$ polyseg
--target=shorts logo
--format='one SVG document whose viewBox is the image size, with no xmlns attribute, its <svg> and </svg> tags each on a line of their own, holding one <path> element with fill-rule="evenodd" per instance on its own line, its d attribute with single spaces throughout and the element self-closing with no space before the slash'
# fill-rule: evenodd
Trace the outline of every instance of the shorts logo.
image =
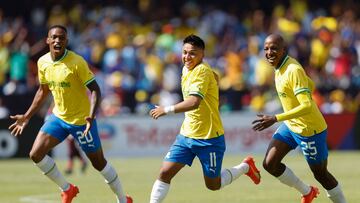
<svg viewBox="0 0 360 203">
<path fill-rule="evenodd" d="M 169 159 L 171 154 L 172 153 L 168 152 L 165 157 L 167 159 Z"/>
</svg>

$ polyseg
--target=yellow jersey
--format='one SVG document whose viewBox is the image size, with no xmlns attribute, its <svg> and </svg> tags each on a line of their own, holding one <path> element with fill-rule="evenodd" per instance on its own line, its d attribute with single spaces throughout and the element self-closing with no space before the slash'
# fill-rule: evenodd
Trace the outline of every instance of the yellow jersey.
<svg viewBox="0 0 360 203">
<path fill-rule="evenodd" d="M 94 75 L 90 70 L 86 61 L 79 55 L 66 49 L 65 52 L 61 59 L 54 61 L 52 59 L 50 53 L 48 53 L 39 58 L 37 63 L 38 67 L 38 76 L 40 84 L 47 84 L 52 93 L 55 105 L 53 109 L 53 114 L 70 124 L 78 125 L 82 125 L 86 124 L 85 117 L 89 116 L 90 108 L 90 102 L 87 93 L 87 89 L 86 85 L 95 79 Z"/>
<path fill-rule="evenodd" d="M 183 66 L 181 81 L 182 92 L 184 100 L 191 95 L 200 96 L 202 100 L 198 108 L 190 111 L 185 112 L 185 118 L 182 124 L 180 132 L 184 136 L 197 139 L 209 139 L 224 135 L 224 131 L 219 111 L 219 90 L 218 83 L 215 77 L 215 74 L 212 70 L 208 64 L 202 63 L 190 70 Z"/>
<path fill-rule="evenodd" d="M 307 76 L 302 66 L 293 58 L 287 55 L 283 60 L 281 64 L 275 71 L 275 83 L 277 92 L 284 111 L 285 113 L 290 110 L 300 105 L 299 101 L 297 100 L 296 95 L 303 92 L 307 92 L 311 95 L 313 91 L 315 86 L 313 81 Z M 310 112 L 304 115 L 291 119 L 284 121 L 287 126 L 294 132 L 303 136 L 311 136 L 319 133 L 323 131 L 327 128 L 326 122 L 315 102 L 311 98 L 311 108 Z"/>
</svg>

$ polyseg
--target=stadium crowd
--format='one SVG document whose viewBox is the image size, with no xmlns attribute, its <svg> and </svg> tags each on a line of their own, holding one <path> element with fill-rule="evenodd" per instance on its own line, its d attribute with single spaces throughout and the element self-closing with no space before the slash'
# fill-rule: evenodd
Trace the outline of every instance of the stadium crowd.
<svg viewBox="0 0 360 203">
<path fill-rule="evenodd" d="M 353 1 L 304 1 L 300 0 L 276 1 L 271 4 L 261 0 L 248 2 L 226 1 L 222 4 L 216 1 L 167 1 L 145 0 L 116 2 L 93 0 L 91 4 L 80 1 L 51 1 L 44 3 L 34 0 L 26 9 L 26 14 L 16 14 L 0 6 L 0 117 L 7 117 L 9 113 L 17 111 L 10 107 L 14 102 L 22 105 L 22 102 L 13 101 L 11 95 L 21 95 L 34 94 L 38 85 L 36 64 L 38 57 L 48 51 L 45 42 L 48 26 L 56 24 L 67 26 L 70 37 L 69 48 L 83 56 L 95 73 L 103 94 L 101 116 L 117 116 L 131 113 L 144 114 L 148 112 L 149 103 L 164 105 L 169 105 L 180 101 L 182 96 L 180 86 L 182 39 L 187 35 L 193 33 L 202 37 L 206 44 L 206 62 L 215 68 L 220 78 L 220 112 L 229 112 L 250 109 L 263 112 L 275 112 L 281 108 L 274 91 L 273 70 L 265 63 L 262 44 L 267 34 L 277 32 L 284 36 L 288 44 L 288 52 L 302 64 L 317 86 L 313 96 L 323 113 L 358 112 L 360 101 L 360 3 Z"/>
</svg>

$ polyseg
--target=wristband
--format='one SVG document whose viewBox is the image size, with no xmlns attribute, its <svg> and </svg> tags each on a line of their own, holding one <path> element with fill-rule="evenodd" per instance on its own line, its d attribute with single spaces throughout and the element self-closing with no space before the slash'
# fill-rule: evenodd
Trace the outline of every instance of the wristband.
<svg viewBox="0 0 360 203">
<path fill-rule="evenodd" d="M 175 106 L 173 105 L 169 106 L 164 107 L 164 112 L 169 115 L 171 114 L 175 114 Z"/>
</svg>

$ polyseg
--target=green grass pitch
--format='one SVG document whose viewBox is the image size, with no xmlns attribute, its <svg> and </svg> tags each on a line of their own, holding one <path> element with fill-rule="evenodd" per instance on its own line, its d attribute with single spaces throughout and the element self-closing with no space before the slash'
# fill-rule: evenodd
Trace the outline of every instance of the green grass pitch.
<svg viewBox="0 0 360 203">
<path fill-rule="evenodd" d="M 295 190 L 284 185 L 264 171 L 261 165 L 263 154 L 254 155 L 255 160 L 261 171 L 262 181 L 259 185 L 254 185 L 247 176 L 242 176 L 232 184 L 219 191 L 210 191 L 206 189 L 203 179 L 200 165 L 197 158 L 191 168 L 186 167 L 173 179 L 169 193 L 164 203 L 198 203 L 202 202 L 211 203 L 234 203 L 238 202 L 247 203 L 293 203 L 300 202 L 300 195 Z M 60 193 L 57 187 L 38 170 L 29 159 L 14 159 L 10 160 L 0 160 L 0 203 L 55 203 L 60 202 Z M 125 191 L 133 197 L 135 203 L 149 203 L 149 197 L 153 183 L 157 176 L 163 157 L 152 157 L 150 158 L 129 158 L 110 159 L 120 176 Z M 337 152 L 330 152 L 329 161 L 329 169 L 340 182 L 349 203 L 355 203 L 360 202 L 360 191 L 358 187 L 360 179 L 360 152 Z M 75 162 L 75 173 L 67 177 L 69 181 L 79 186 L 80 192 L 73 202 L 78 203 L 116 203 L 114 196 L 104 181 L 101 175 L 90 166 L 84 176 L 79 173 L 79 163 Z M 284 161 L 306 183 L 318 186 L 321 193 L 314 203 L 326 203 L 331 202 L 326 196 L 325 192 L 312 176 L 311 172 L 302 156 L 296 154 L 287 156 Z M 241 161 L 247 154 L 225 156 L 223 167 L 230 167 Z M 65 167 L 65 160 L 57 160 L 58 167 L 63 171 Z"/>
</svg>

